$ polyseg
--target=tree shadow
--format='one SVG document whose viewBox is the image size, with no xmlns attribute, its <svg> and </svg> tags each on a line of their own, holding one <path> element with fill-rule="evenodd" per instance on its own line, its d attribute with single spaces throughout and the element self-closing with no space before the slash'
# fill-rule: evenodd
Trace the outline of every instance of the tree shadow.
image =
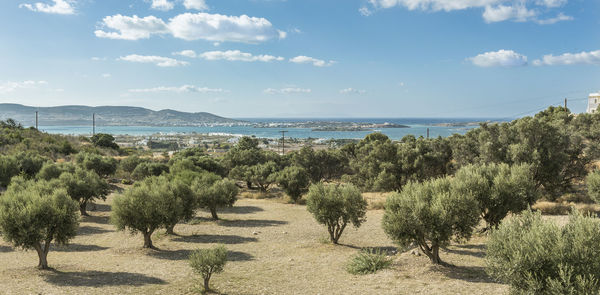
<svg viewBox="0 0 600 295">
<path fill-rule="evenodd" d="M 101 204 L 93 203 L 88 206 L 89 209 L 87 210 L 94 212 L 110 212 L 111 210 L 111 206 L 107 204 Z"/>
<path fill-rule="evenodd" d="M 189 257 L 193 250 L 180 249 L 182 250 L 159 250 L 148 253 L 150 256 L 161 259 L 172 260 L 185 260 L 189 259 Z M 244 252 L 234 251 L 228 251 L 227 260 L 230 261 L 249 261 L 255 259 L 252 255 Z"/>
<path fill-rule="evenodd" d="M 456 245 L 452 248 L 461 248 L 459 249 L 452 249 L 446 248 L 442 250 L 447 251 L 445 252 L 461 255 L 468 255 L 480 258 L 484 257 L 486 253 L 486 245 L 482 244 L 477 244 L 479 245 Z"/>
<path fill-rule="evenodd" d="M 95 216 L 89 215 L 91 216 L 83 216 L 83 221 L 88 222 L 96 223 L 101 224 L 109 224 L 110 220 L 110 217 L 108 216 Z"/>
<path fill-rule="evenodd" d="M 52 271 L 45 276 L 45 281 L 51 284 L 59 286 L 91 287 L 114 286 L 139 286 L 151 284 L 167 284 L 164 280 L 142 274 L 125 272 L 86 271 L 80 272 L 63 272 L 55 270 L 50 270 Z"/>
<path fill-rule="evenodd" d="M 496 283 L 485 271 L 485 267 L 477 266 L 458 266 L 446 263 L 446 265 L 437 267 L 439 271 L 449 278 L 454 279 L 461 280 L 474 283 Z"/>
<path fill-rule="evenodd" d="M 254 206 L 232 206 L 234 207 L 229 207 L 221 208 L 220 211 L 224 213 L 243 214 L 249 214 L 264 211 L 262 208 Z"/>
<path fill-rule="evenodd" d="M 65 246 L 52 245 L 55 246 L 51 248 L 51 251 L 62 252 L 83 252 L 100 251 L 108 249 L 108 247 L 104 247 L 95 245 L 75 244 L 69 244 Z"/>
<path fill-rule="evenodd" d="M 0 245 L 0 253 L 5 253 L 12 252 L 15 250 L 12 247 Z"/>
<path fill-rule="evenodd" d="M 248 220 L 219 220 L 218 223 L 219 225 L 227 227 L 263 227 L 278 226 L 288 224 L 288 222 L 286 221 L 274 220 L 255 220 L 252 219 Z"/>
<path fill-rule="evenodd" d="M 243 237 L 235 235 L 193 235 L 189 236 L 179 236 L 172 239 L 172 241 L 180 242 L 197 243 L 207 243 L 228 244 L 239 244 L 258 241 L 258 239 L 251 237 Z"/>
<path fill-rule="evenodd" d="M 78 236 L 89 235 L 100 234 L 104 233 L 111 232 L 111 230 L 104 229 L 99 227 L 89 226 L 80 226 L 77 233 Z"/>
</svg>

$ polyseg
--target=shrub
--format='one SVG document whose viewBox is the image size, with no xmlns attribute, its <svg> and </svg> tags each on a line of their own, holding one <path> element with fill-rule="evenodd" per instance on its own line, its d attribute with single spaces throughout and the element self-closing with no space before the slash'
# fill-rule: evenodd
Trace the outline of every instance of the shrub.
<svg viewBox="0 0 600 295">
<path fill-rule="evenodd" d="M 107 157 L 103 157 L 99 155 L 85 152 L 80 152 L 76 157 L 76 162 L 86 169 L 95 171 L 99 176 L 106 177 L 115 173 L 117 168 L 117 161 L 113 158 Z"/>
<path fill-rule="evenodd" d="M 600 170 L 598 170 L 591 173 L 587 176 L 586 181 L 588 192 L 589 197 L 596 203 L 600 203 Z"/>
<path fill-rule="evenodd" d="M 58 163 L 46 162 L 42 167 L 36 176 L 38 179 L 45 180 L 49 181 L 50 180 L 59 178 L 62 173 L 67 172 L 73 173 L 75 170 L 75 166 L 69 163 Z"/>
<path fill-rule="evenodd" d="M 140 157 L 133 155 L 135 156 L 130 156 L 121 160 L 120 164 L 120 168 L 124 171 L 128 173 L 132 173 L 140 163 L 144 162 L 146 160 L 139 158 Z"/>
<path fill-rule="evenodd" d="M 531 166 L 526 164 L 509 166 L 508 164 L 496 164 L 493 163 L 484 165 L 469 165 L 462 168 L 457 172 L 453 181 L 453 186 L 460 194 L 473 194 L 478 203 L 481 216 L 485 221 L 487 225 L 485 230 L 497 227 L 504 218 L 510 213 L 518 213 L 526 209 L 530 205 L 534 203 L 537 198 L 537 191 L 531 171 Z"/>
<path fill-rule="evenodd" d="M 57 244 L 64 245 L 77 234 L 78 223 L 77 206 L 64 189 L 55 190 L 55 184 L 46 181 L 34 182 L 21 179 L 15 187 L 11 185 L 7 191 L 0 199 L 0 229 L 5 240 L 12 243 L 16 247 L 27 249 L 36 249 L 39 260 L 38 269 L 48 269 L 47 257 L 52 240 Z"/>
<path fill-rule="evenodd" d="M 219 218 L 217 212 L 217 208 L 227 206 L 231 207 L 236 201 L 239 190 L 233 181 L 226 179 L 219 179 L 217 175 L 210 173 L 204 173 L 202 177 L 195 181 L 192 186 L 192 190 L 197 194 L 197 202 L 199 207 L 208 209 L 211 213 L 213 219 L 218 220 Z"/>
<path fill-rule="evenodd" d="M 304 193 L 308 190 L 308 186 L 310 182 L 308 175 L 304 169 L 296 166 L 290 166 L 277 173 L 276 179 L 279 184 L 295 203 L 299 201 L 303 193 Z"/>
<path fill-rule="evenodd" d="M 164 173 L 169 173 L 169 168 L 166 164 L 153 162 L 142 162 L 135 168 L 132 174 L 132 177 L 137 180 L 141 180 L 148 177 L 153 176 L 159 176 Z"/>
<path fill-rule="evenodd" d="M 40 170 L 44 164 L 48 159 L 36 153 L 37 152 L 27 151 L 28 152 L 23 152 L 16 154 L 16 159 L 18 163 L 20 172 L 24 174 L 30 178 L 33 178 Z"/>
<path fill-rule="evenodd" d="M 361 251 L 357 254 L 352 257 L 346 268 L 349 273 L 357 275 L 358 274 L 368 274 L 377 272 L 379 270 L 384 269 L 390 266 L 392 262 L 392 260 L 386 256 L 385 252 L 379 249 L 375 250 L 371 249 L 366 249 Z"/>
<path fill-rule="evenodd" d="M 14 157 L 8 156 L 4 156 L 0 155 L 0 186 L 7 187 L 10 183 L 12 177 L 19 174 L 19 166 L 17 161 Z"/>
<path fill-rule="evenodd" d="M 317 222 L 326 226 L 329 233 L 331 242 L 337 244 L 346 226 L 350 223 L 357 228 L 366 220 L 366 211 L 367 203 L 362 196 L 359 190 L 354 185 L 325 185 L 321 183 L 310 186 L 307 198 L 307 210 L 312 213 Z"/>
<path fill-rule="evenodd" d="M 95 146 L 109 148 L 113 149 L 118 150 L 119 148 L 118 144 L 115 143 L 115 139 L 112 135 L 103 133 L 100 133 L 96 134 L 91 137 L 91 141 Z"/>
<path fill-rule="evenodd" d="M 192 252 L 189 258 L 189 262 L 194 271 L 202 276 L 204 283 L 204 290 L 206 291 L 210 290 L 209 282 L 213 274 L 220 273 L 224 270 L 224 267 L 227 261 L 227 249 L 222 245 L 217 246 L 217 247 L 209 249 L 199 249 Z"/>
<path fill-rule="evenodd" d="M 392 194 L 388 197 L 385 207 L 385 213 L 383 217 L 383 229 L 389 237 L 403 246 L 408 246 L 413 243 L 417 244 L 422 252 L 435 264 L 441 264 L 442 262 L 439 256 L 439 248 L 448 245 L 451 240 L 461 241 L 469 238 L 474 228 L 479 222 L 479 216 L 478 203 L 471 194 L 463 194 L 453 190 L 451 180 L 447 178 L 443 178 L 420 183 L 408 183 L 401 192 Z"/>
<path fill-rule="evenodd" d="M 572 211 L 567 224 L 562 228 L 551 222 L 543 220 L 539 212 L 533 212 L 528 210 L 521 215 L 504 222 L 499 226 L 498 230 L 493 231 L 488 240 L 486 260 L 488 273 L 493 277 L 510 285 L 513 293 L 530 294 L 597 294 L 600 290 L 600 283 L 598 276 L 600 272 L 600 219 Z"/>
</svg>

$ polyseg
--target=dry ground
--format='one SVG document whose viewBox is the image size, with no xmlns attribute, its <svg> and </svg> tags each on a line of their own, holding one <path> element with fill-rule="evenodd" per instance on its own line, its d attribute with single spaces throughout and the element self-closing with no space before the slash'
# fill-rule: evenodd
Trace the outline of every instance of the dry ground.
<svg viewBox="0 0 600 295">
<path fill-rule="evenodd" d="M 105 202 L 100 202 L 90 216 L 82 219 L 78 236 L 65 248 L 52 247 L 48 257 L 50 266 L 55 270 L 41 271 L 36 269 L 37 257 L 34 251 L 15 250 L 5 242 L 0 242 L 0 294 L 190 294 L 198 291 L 200 282 L 190 269 L 187 258 L 191 250 L 210 247 L 218 243 L 225 244 L 229 251 L 229 261 L 223 273 L 214 276 L 211 282 L 213 288 L 224 294 L 500 294 L 507 293 L 507 286 L 495 283 L 485 274 L 483 257 L 485 249 L 484 237 L 476 237 L 466 244 L 452 246 L 441 253 L 442 259 L 454 266 L 431 266 L 426 257 L 412 255 L 409 251 L 395 255 L 392 267 L 371 275 L 357 276 L 348 274 L 345 269 L 348 258 L 364 247 L 378 247 L 388 250 L 396 249 L 380 227 L 383 210 L 370 210 L 366 222 L 360 229 L 348 228 L 340 240 L 343 245 L 336 246 L 322 242 L 326 237 L 326 230 L 315 223 L 303 205 L 294 205 L 271 199 L 240 199 L 235 206 L 220 214 L 222 221 L 214 222 L 209 219 L 209 214 L 201 211 L 191 223 L 178 225 L 175 229 L 177 236 L 166 236 L 163 229 L 154 235 L 154 244 L 161 250 L 142 250 L 142 236 L 116 231 L 109 223 L 111 197 Z"/>
</svg>

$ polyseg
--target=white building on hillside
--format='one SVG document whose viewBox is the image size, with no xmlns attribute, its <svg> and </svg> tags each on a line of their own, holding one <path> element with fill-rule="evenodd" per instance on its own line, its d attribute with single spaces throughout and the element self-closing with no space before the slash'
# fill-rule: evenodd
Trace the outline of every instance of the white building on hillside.
<svg viewBox="0 0 600 295">
<path fill-rule="evenodd" d="M 595 113 L 600 103 L 600 91 L 598 92 L 589 94 L 587 111 L 585 112 L 590 113 Z"/>
</svg>

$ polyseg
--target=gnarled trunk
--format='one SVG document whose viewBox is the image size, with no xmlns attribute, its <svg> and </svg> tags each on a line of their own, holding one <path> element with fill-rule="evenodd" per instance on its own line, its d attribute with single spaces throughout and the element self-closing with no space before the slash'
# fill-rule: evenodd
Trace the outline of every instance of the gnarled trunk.
<svg viewBox="0 0 600 295">
<path fill-rule="evenodd" d="M 38 255 L 39 261 L 38 265 L 38 269 L 49 269 L 47 259 L 47 255 L 49 251 L 50 241 L 46 241 L 45 245 L 43 246 L 39 243 L 37 243 L 34 247 Z"/>
<path fill-rule="evenodd" d="M 89 215 L 86 210 L 87 206 L 87 201 L 81 201 L 79 202 L 79 206 L 80 214 L 83 216 L 89 216 Z"/>
<path fill-rule="evenodd" d="M 439 255 L 439 244 L 433 242 L 431 247 L 427 245 L 427 243 L 423 240 L 418 243 L 419 245 L 420 250 L 428 257 L 433 264 L 441 264 L 443 263 L 440 258 Z"/>
<path fill-rule="evenodd" d="M 217 214 L 216 207 L 212 207 L 211 209 L 210 207 L 210 210 L 212 217 L 214 220 L 218 220 L 219 218 Z"/>
<path fill-rule="evenodd" d="M 342 222 L 341 226 L 337 221 L 335 224 L 328 225 L 328 230 L 330 235 L 330 239 L 333 244 L 338 244 L 339 239 L 341 236 L 347 224 L 343 222 Z"/>
<path fill-rule="evenodd" d="M 209 291 L 210 290 L 209 283 L 210 279 L 210 275 L 209 275 L 205 277 L 204 278 L 204 287 L 205 291 Z"/>
<path fill-rule="evenodd" d="M 154 248 L 151 238 L 152 232 L 153 231 L 143 232 L 144 240 L 144 244 L 143 248 Z"/>
</svg>

